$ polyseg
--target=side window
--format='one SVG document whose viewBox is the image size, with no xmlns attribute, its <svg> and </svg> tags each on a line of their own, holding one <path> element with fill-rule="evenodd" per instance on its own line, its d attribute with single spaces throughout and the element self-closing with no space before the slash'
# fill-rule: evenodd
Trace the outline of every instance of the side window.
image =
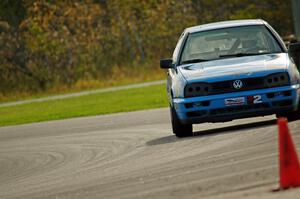
<svg viewBox="0 0 300 199">
<path fill-rule="evenodd" d="M 182 42 L 183 44 L 184 36 L 186 34 L 182 33 L 177 43 L 177 44 L 173 53 L 173 58 L 172 56 L 173 62 L 173 63 L 177 62 L 178 56 L 180 55 L 178 55 L 181 48 Z"/>
</svg>

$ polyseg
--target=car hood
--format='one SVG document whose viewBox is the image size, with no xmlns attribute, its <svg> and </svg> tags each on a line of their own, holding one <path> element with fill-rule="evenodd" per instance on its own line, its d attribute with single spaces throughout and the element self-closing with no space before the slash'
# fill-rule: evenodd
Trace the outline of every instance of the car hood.
<svg viewBox="0 0 300 199">
<path fill-rule="evenodd" d="M 227 80 L 239 78 L 245 78 L 251 76 L 251 77 L 267 75 L 271 73 L 283 71 L 287 69 L 287 53 L 281 53 L 279 54 L 273 54 L 263 55 L 249 56 L 230 58 L 223 59 L 197 63 L 193 64 L 188 64 L 177 67 L 183 76 L 188 82 L 201 81 L 211 82 L 221 80 Z"/>
</svg>

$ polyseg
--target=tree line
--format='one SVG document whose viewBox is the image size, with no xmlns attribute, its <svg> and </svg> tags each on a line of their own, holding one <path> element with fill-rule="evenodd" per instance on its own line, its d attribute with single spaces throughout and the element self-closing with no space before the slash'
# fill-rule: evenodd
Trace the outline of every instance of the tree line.
<svg viewBox="0 0 300 199">
<path fill-rule="evenodd" d="M 291 2 L 284 0 L 188 0 L 181 1 L 175 0 L 58 0 L 0 0 L 0 93 L 7 93 L 20 90 L 34 91 L 39 90 L 45 90 L 54 86 L 65 85 L 71 85 L 82 79 L 99 79 L 104 81 L 110 77 L 112 69 L 116 67 L 129 69 L 133 66 L 149 65 L 154 68 L 158 68 L 158 60 L 162 57 L 170 57 L 179 36 L 184 28 L 200 24 L 224 20 L 238 19 L 261 18 L 267 21 L 283 36 L 293 33 L 293 27 Z"/>
</svg>

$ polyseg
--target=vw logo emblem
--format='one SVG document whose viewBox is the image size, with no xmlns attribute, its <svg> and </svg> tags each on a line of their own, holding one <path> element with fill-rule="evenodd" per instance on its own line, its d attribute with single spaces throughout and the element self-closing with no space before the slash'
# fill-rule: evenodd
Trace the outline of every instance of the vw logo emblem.
<svg viewBox="0 0 300 199">
<path fill-rule="evenodd" d="M 240 80 L 235 80 L 233 83 L 233 87 L 236 89 L 241 89 L 243 86 L 243 82 Z"/>
</svg>

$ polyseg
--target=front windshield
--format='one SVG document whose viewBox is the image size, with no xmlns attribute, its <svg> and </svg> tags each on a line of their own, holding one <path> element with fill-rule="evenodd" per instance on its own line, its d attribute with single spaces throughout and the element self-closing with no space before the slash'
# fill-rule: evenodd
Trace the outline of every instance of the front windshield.
<svg viewBox="0 0 300 199">
<path fill-rule="evenodd" d="M 194 33 L 190 34 L 185 44 L 184 48 L 182 52 L 181 61 L 182 64 L 189 63 L 212 60 L 229 57 L 242 56 L 273 53 L 282 52 L 282 51 L 278 43 L 265 26 L 261 25 L 254 25 L 250 26 L 247 26 L 228 28 Z"/>
</svg>

